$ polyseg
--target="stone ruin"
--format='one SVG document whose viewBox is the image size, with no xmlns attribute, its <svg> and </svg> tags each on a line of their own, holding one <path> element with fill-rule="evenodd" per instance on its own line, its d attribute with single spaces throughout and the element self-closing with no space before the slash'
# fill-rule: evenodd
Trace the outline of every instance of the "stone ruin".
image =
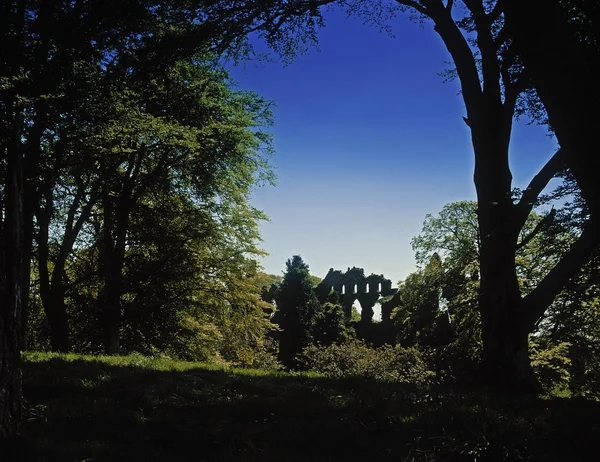
<svg viewBox="0 0 600 462">
<path fill-rule="evenodd" d="M 326 276 L 316 288 L 319 300 L 323 303 L 333 291 L 340 297 L 346 317 L 350 319 L 354 302 L 358 300 L 361 306 L 361 323 L 370 324 L 374 316 L 373 306 L 383 297 L 389 300 L 399 290 L 392 287 L 392 282 L 381 275 L 372 274 L 366 277 L 362 268 L 353 267 L 344 272 L 338 270 L 330 269 Z M 389 324 L 393 304 L 389 302 L 382 302 L 382 323 Z"/>
</svg>

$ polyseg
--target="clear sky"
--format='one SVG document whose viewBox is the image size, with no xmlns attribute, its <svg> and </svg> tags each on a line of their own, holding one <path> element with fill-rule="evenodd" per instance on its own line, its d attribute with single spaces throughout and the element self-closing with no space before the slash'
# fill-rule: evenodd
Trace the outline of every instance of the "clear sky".
<svg viewBox="0 0 600 462">
<path fill-rule="evenodd" d="M 255 91 L 276 103 L 274 132 L 276 153 L 271 160 L 279 179 L 277 186 L 261 188 L 253 195 L 253 205 L 265 211 L 271 221 L 262 225 L 263 247 L 270 255 L 261 262 L 268 273 L 281 274 L 287 259 L 298 253 L 309 265 L 312 273 L 323 278 L 330 267 L 344 270 L 353 266 L 363 267 L 366 273 L 384 274 L 396 284 L 416 268 L 410 239 L 420 232 L 426 213 L 436 214 L 448 202 L 476 199 L 473 181 L 473 157 L 469 130 L 461 118 L 465 113 L 457 82 L 445 83 L 439 73 L 444 71 L 450 58 L 441 41 L 430 25 L 422 27 L 398 17 L 393 25 L 394 39 L 338 11 L 325 14 L 327 26 L 319 32 L 320 51 L 314 49 L 285 68 L 282 63 L 251 63 L 231 69 L 239 87 Z M 547 136 L 545 128 L 520 122 L 515 125 L 511 154 L 515 187 L 524 187 L 555 150 L 556 142 Z"/>
</svg>

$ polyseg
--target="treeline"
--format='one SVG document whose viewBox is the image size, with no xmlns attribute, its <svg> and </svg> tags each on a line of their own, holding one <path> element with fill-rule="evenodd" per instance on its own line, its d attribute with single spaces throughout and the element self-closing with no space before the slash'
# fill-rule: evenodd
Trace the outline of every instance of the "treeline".
<svg viewBox="0 0 600 462">
<path fill-rule="evenodd" d="M 288 367 L 312 369 L 335 377 L 354 376 L 418 383 L 428 380 L 480 383 L 483 348 L 481 310 L 478 301 L 480 286 L 479 259 L 481 240 L 477 219 L 477 202 L 463 201 L 446 205 L 437 216 L 427 215 L 422 232 L 411 241 L 419 268 L 400 283 L 396 293 L 379 299 L 391 313 L 390 318 L 377 322 L 365 321 L 355 310 L 350 317 L 343 309 L 343 296 L 331 290 L 326 297 L 320 296 L 316 283 L 311 281 L 308 266 L 298 255 L 288 260 L 283 280 L 263 289 L 263 300 L 275 303 L 277 310 L 272 318 L 279 328 L 274 335 L 278 340 L 280 361 Z M 527 353 L 538 381 L 546 391 L 565 393 L 575 396 L 598 396 L 600 378 L 600 256 L 596 255 L 563 290 L 536 324 L 530 335 Z M 585 205 L 568 174 L 560 186 L 542 198 L 540 206 L 561 199 L 563 207 L 530 215 L 520 237 L 516 270 L 521 291 L 528 293 L 548 274 L 581 233 L 586 214 Z"/>
<path fill-rule="evenodd" d="M 171 2 L 5 2 L 0 10 L 2 34 L 0 101 L 2 156 L 0 174 L 7 180 L 0 185 L 2 264 L 2 351 L 14 351 L 6 357 L 17 358 L 19 348 L 116 354 L 133 351 L 144 353 L 162 352 L 186 359 L 245 355 L 260 342 L 269 326 L 259 294 L 257 257 L 262 254 L 259 244 L 258 223 L 266 216 L 249 204 L 252 189 L 274 180 L 267 160 L 273 148 L 268 130 L 272 122 L 271 104 L 252 92 L 236 89 L 220 59 L 224 56 L 242 58 L 250 53 L 246 39 L 249 30 L 260 30 L 274 42 L 303 44 L 304 33 L 291 37 L 280 24 L 275 32 L 273 22 L 293 15 L 298 21 L 310 23 L 315 12 L 267 9 L 260 1 L 239 8 L 227 2 L 176 5 Z"/>
</svg>

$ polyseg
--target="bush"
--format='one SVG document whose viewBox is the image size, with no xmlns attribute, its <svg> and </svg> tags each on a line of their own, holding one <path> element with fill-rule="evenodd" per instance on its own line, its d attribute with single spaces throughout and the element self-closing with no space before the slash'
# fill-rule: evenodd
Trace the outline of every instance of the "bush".
<svg viewBox="0 0 600 462">
<path fill-rule="evenodd" d="M 299 363 L 306 369 L 324 374 L 332 378 L 353 377 L 359 377 L 381 381 L 408 383 L 422 385 L 430 382 L 434 374 L 428 369 L 420 352 L 413 348 L 404 349 L 400 347 L 384 346 L 376 349 L 367 347 L 364 343 L 356 340 L 343 344 L 335 344 L 326 347 L 314 345 L 307 346 L 298 357 Z"/>
<path fill-rule="evenodd" d="M 273 340 L 267 339 L 257 346 L 251 351 L 251 360 L 244 363 L 235 364 L 242 367 L 249 367 L 269 371 L 279 371 L 285 369 L 282 363 L 278 361 L 278 350 L 277 345 Z"/>
<path fill-rule="evenodd" d="M 552 391 L 558 387 L 563 388 L 567 388 L 569 384 L 571 360 L 569 357 L 569 349 L 571 344 L 564 342 L 557 345 L 544 348 L 536 344 L 532 344 L 530 357 L 532 366 L 543 388 L 547 391 Z"/>
</svg>

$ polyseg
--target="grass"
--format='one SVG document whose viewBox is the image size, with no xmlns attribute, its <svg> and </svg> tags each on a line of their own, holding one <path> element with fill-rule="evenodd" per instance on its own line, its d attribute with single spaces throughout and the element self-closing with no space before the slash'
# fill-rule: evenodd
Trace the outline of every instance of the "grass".
<svg viewBox="0 0 600 462">
<path fill-rule="evenodd" d="M 206 364 L 147 358 L 141 356 L 105 357 L 27 353 L 24 357 L 24 393 L 26 401 L 26 418 L 24 443 L 10 453 L 0 451 L 2 461 L 12 458 L 31 461 L 303 461 L 363 460 L 368 461 L 593 461 L 600 451 L 600 403 L 571 399 L 505 396 L 473 389 L 431 388 L 427 389 L 357 380 L 331 380 L 318 375 L 231 369 Z"/>
</svg>

